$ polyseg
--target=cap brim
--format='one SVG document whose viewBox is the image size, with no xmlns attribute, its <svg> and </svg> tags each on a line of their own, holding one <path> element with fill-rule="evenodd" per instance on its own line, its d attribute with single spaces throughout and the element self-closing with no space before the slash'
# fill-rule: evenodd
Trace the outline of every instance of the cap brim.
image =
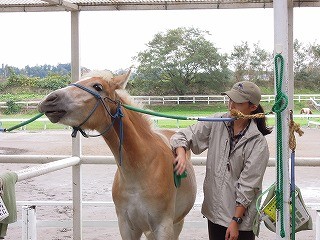
<svg viewBox="0 0 320 240">
<path fill-rule="evenodd" d="M 240 95 L 237 91 L 235 91 L 229 90 L 231 91 L 227 91 L 220 94 L 225 95 L 227 95 L 233 102 L 237 103 L 241 103 L 248 102 L 249 100 Z"/>
</svg>

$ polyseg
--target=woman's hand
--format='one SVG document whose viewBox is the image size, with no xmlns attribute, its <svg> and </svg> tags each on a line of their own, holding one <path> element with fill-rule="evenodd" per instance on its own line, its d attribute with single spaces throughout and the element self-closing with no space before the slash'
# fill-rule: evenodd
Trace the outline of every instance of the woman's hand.
<svg viewBox="0 0 320 240">
<path fill-rule="evenodd" d="M 176 158 L 174 160 L 174 171 L 175 171 L 177 175 L 182 175 L 186 168 L 186 152 L 184 148 L 183 147 L 179 147 L 175 149 L 176 154 Z"/>
<path fill-rule="evenodd" d="M 229 225 L 226 232 L 225 240 L 237 240 L 239 235 L 238 224 L 237 222 L 233 221 L 229 224 Z"/>
</svg>

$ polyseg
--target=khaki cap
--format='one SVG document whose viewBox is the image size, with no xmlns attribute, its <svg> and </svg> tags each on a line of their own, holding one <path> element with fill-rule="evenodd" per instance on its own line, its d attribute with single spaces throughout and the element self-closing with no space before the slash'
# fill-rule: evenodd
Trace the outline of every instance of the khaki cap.
<svg viewBox="0 0 320 240">
<path fill-rule="evenodd" d="M 235 84 L 230 91 L 223 92 L 222 95 L 227 95 L 230 99 L 236 103 L 239 103 L 250 102 L 258 106 L 261 99 L 261 92 L 258 86 L 252 82 L 248 81 L 243 81 Z"/>
</svg>

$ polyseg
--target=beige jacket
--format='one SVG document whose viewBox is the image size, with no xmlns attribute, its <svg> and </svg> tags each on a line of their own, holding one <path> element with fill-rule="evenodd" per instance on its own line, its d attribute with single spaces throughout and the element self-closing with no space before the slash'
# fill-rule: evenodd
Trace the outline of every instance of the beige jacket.
<svg viewBox="0 0 320 240">
<path fill-rule="evenodd" d="M 180 146 L 191 149 L 193 153 L 198 154 L 208 149 L 206 165 L 206 174 L 203 187 L 204 195 L 204 199 L 202 207 L 202 214 L 212 222 L 223 226 L 228 227 L 235 212 L 236 202 L 238 202 L 247 208 L 242 222 L 239 226 L 239 230 L 246 231 L 252 230 L 253 226 L 253 222 L 257 212 L 255 206 L 256 200 L 262 189 L 262 182 L 269 158 L 269 152 L 267 142 L 265 138 L 258 129 L 254 121 L 251 121 L 248 130 L 235 146 L 233 151 L 230 153 L 230 138 L 225 122 L 199 122 L 174 134 L 171 139 L 171 144 L 174 149 Z M 222 117 L 220 113 L 212 117 Z"/>
</svg>

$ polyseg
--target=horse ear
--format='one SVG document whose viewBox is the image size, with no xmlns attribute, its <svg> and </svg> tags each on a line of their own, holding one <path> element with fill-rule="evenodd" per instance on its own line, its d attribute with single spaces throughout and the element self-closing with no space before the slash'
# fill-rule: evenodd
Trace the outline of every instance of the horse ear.
<svg viewBox="0 0 320 240">
<path fill-rule="evenodd" d="M 113 77 L 112 81 L 116 86 L 117 89 L 125 89 L 126 86 L 129 79 L 129 77 L 131 73 L 131 67 L 128 72 L 124 74 Z"/>
</svg>

